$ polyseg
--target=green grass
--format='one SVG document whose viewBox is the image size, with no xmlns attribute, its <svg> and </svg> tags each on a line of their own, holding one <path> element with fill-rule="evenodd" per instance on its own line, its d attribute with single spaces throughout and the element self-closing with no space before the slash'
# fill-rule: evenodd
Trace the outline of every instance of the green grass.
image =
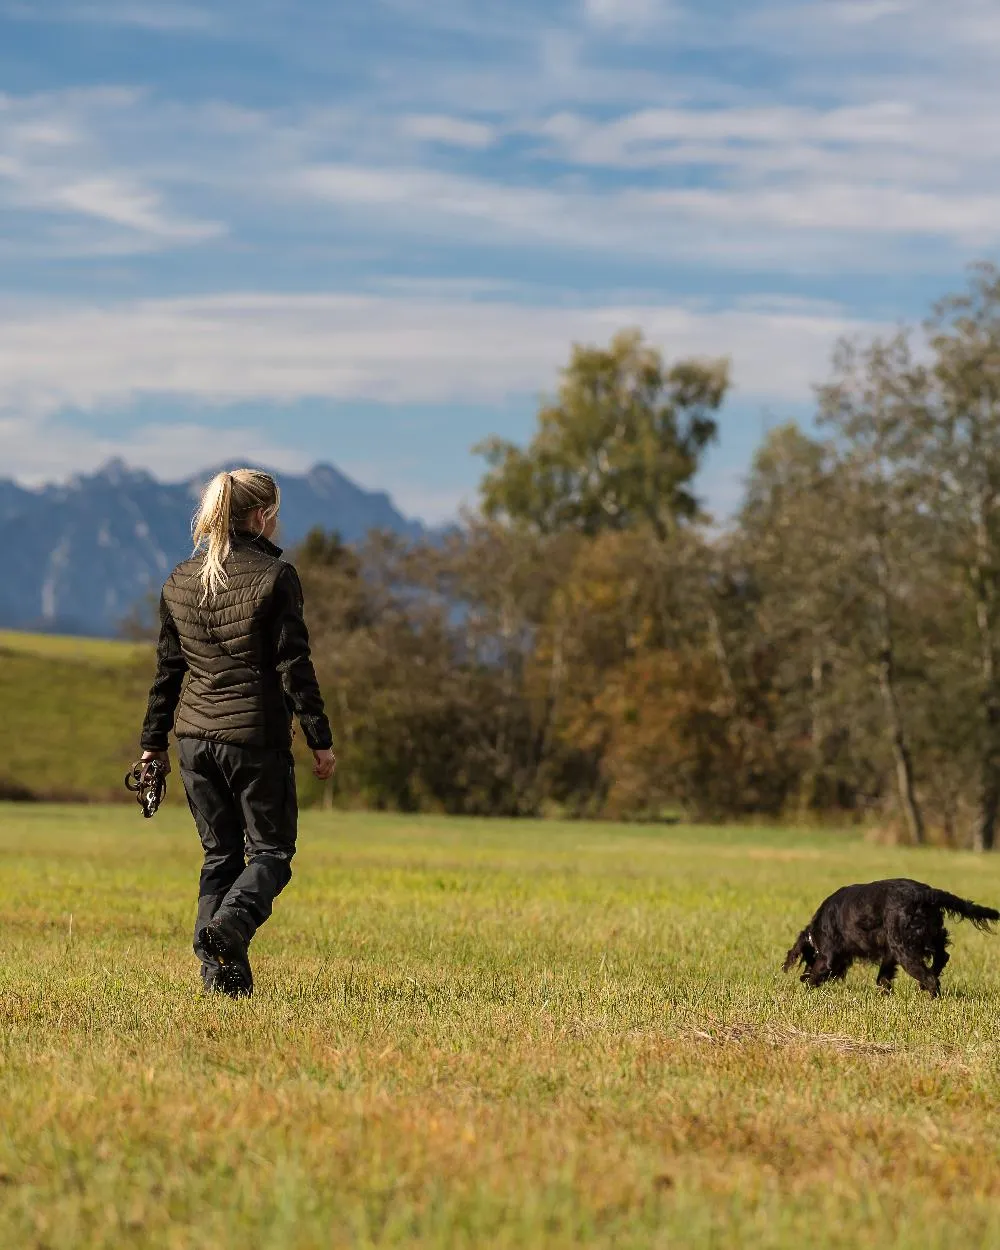
<svg viewBox="0 0 1000 1250">
<path fill-rule="evenodd" d="M 42 797 L 111 799 L 121 794 L 124 772 L 137 755 L 137 744 L 155 662 L 151 645 L 0 631 L 0 791 L 15 789 Z"/>
<path fill-rule="evenodd" d="M 0 631 L 0 797 L 135 803 L 122 786 L 125 773 L 139 755 L 138 743 L 156 657 L 152 644 Z M 301 799 L 306 806 L 320 801 L 323 787 L 302 770 Z M 187 811 L 179 785 L 174 784 L 168 795 L 168 804 Z M 309 753 L 300 734 L 294 745 L 303 763 Z"/>
<path fill-rule="evenodd" d="M 93 665 L 103 669 L 121 669 L 137 659 L 147 659 L 152 651 L 151 644 L 92 638 L 0 630 L 0 654 L 25 656 Z"/>
<path fill-rule="evenodd" d="M 304 818 L 296 875 L 254 946 L 258 996 L 246 1004 L 200 998 L 188 944 L 199 855 L 187 814 L 167 809 L 149 823 L 128 809 L 0 806 L 0 1245 L 50 1250 L 105 1247 L 300 1249 L 336 1246 L 968 1247 L 1000 1245 L 1000 1022 L 1000 943 L 960 925 L 942 999 L 931 1003 L 903 976 L 891 1000 L 875 994 L 872 969 L 855 969 L 846 985 L 809 993 L 777 970 L 784 952 L 819 898 L 842 882 L 905 872 L 988 902 L 1000 899 L 1000 860 L 871 847 L 851 837 L 764 830 L 625 829 L 602 825 L 450 821 L 313 813 Z"/>
</svg>

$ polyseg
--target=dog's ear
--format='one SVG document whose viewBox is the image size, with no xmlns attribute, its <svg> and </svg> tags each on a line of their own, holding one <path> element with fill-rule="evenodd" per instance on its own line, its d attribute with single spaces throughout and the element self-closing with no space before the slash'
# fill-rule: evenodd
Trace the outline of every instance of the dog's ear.
<svg viewBox="0 0 1000 1250">
<path fill-rule="evenodd" d="M 812 963 L 816 953 L 810 939 L 808 930 L 803 930 L 798 937 L 795 944 L 787 953 L 783 966 L 783 971 L 787 973 L 800 962 L 808 965 Z"/>
</svg>

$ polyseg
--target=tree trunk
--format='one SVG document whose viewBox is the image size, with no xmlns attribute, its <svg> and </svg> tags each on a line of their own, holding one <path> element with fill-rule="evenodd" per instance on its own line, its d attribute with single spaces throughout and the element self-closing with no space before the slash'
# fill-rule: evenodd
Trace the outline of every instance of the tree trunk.
<svg viewBox="0 0 1000 1250">
<path fill-rule="evenodd" d="M 710 639 L 718 666 L 723 687 L 730 703 L 731 713 L 735 719 L 738 715 L 739 699 L 730 661 L 718 615 L 710 601 L 707 607 L 707 616 Z"/>
<path fill-rule="evenodd" d="M 821 810 L 828 805 L 829 797 L 826 781 L 827 745 L 829 738 L 829 726 L 825 706 L 825 660 L 823 644 L 818 634 L 814 633 L 810 679 L 809 713 L 810 718 L 811 757 L 809 770 L 802 789 L 800 802 L 803 809 L 809 812 Z"/>
<path fill-rule="evenodd" d="M 551 660 L 548 677 L 547 689 L 539 726 L 535 735 L 532 787 L 536 803 L 540 803 L 548 788 L 547 766 L 552 749 L 555 734 L 556 716 L 564 683 L 564 640 L 566 629 L 566 617 L 564 599 L 561 591 L 557 591 L 554 600 L 554 619 Z"/>
<path fill-rule="evenodd" d="M 897 796 L 910 841 L 921 846 L 925 841 L 925 830 L 921 810 L 916 797 L 911 754 L 906 734 L 896 686 L 894 643 L 888 585 L 888 565 L 880 541 L 876 547 L 877 591 L 876 595 L 879 638 L 878 682 L 891 743 L 896 779 Z"/>
<path fill-rule="evenodd" d="M 983 742 L 980 763 L 979 794 L 979 812 L 974 834 L 974 848 L 981 852 L 994 850 L 998 811 L 1000 807 L 1000 763 L 997 742 L 1000 731 L 1000 698 L 997 691 L 996 662 L 990 606 L 984 586 L 980 584 L 977 589 L 977 621 L 980 637 L 980 663 L 982 687 L 983 727 Z"/>
<path fill-rule="evenodd" d="M 1000 751 L 997 744 L 1000 731 L 1000 694 L 998 690 L 995 636 L 996 574 L 994 567 L 994 546 L 990 523 L 992 506 L 995 493 L 991 481 L 987 480 L 981 483 L 976 504 L 975 563 L 971 574 L 976 599 L 975 610 L 980 656 L 981 704 L 983 719 L 983 730 L 979 772 L 979 810 L 974 835 L 974 847 L 978 852 L 994 850 L 998 812 L 1000 808 Z"/>
<path fill-rule="evenodd" d="M 895 768 L 897 795 L 909 837 L 914 844 L 921 845 L 925 842 L 924 824 L 914 789 L 912 759 L 904 731 L 894 680 L 894 663 L 892 649 L 883 649 L 879 663 L 879 686 L 889 731 Z"/>
</svg>

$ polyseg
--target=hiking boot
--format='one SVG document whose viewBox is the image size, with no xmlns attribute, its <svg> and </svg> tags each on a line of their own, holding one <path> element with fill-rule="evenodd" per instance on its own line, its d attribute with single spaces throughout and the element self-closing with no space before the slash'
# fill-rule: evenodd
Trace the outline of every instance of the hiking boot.
<svg viewBox="0 0 1000 1250">
<path fill-rule="evenodd" d="M 217 915 L 198 935 L 198 941 L 208 956 L 224 970 L 229 969 L 238 970 L 248 966 L 248 943 L 237 925 L 224 915 Z"/>
<path fill-rule="evenodd" d="M 205 980 L 204 989 L 207 994 L 221 994 L 234 999 L 251 997 L 253 993 L 252 980 L 248 982 L 243 972 L 235 967 L 225 967 L 219 969 L 215 974 Z"/>
</svg>

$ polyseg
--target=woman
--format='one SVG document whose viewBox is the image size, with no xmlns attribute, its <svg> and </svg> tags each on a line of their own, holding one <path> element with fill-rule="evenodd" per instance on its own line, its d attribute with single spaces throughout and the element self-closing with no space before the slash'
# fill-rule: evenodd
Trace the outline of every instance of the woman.
<svg viewBox="0 0 1000 1250">
<path fill-rule="evenodd" d="M 242 469 L 218 474 L 207 486 L 194 525 L 195 553 L 170 575 L 161 595 L 158 663 L 141 737 L 142 758 L 168 761 L 168 735 L 172 728 L 178 740 L 180 774 L 204 850 L 194 944 L 206 990 L 234 997 L 249 996 L 254 989 L 247 948 L 256 930 L 270 916 L 273 900 L 289 881 L 296 840 L 297 806 L 291 740 L 293 711 L 313 752 L 315 776 L 327 780 L 336 768 L 331 733 L 311 660 L 299 577 L 271 540 L 276 528 L 280 499 L 277 485 L 267 473 Z"/>
</svg>

